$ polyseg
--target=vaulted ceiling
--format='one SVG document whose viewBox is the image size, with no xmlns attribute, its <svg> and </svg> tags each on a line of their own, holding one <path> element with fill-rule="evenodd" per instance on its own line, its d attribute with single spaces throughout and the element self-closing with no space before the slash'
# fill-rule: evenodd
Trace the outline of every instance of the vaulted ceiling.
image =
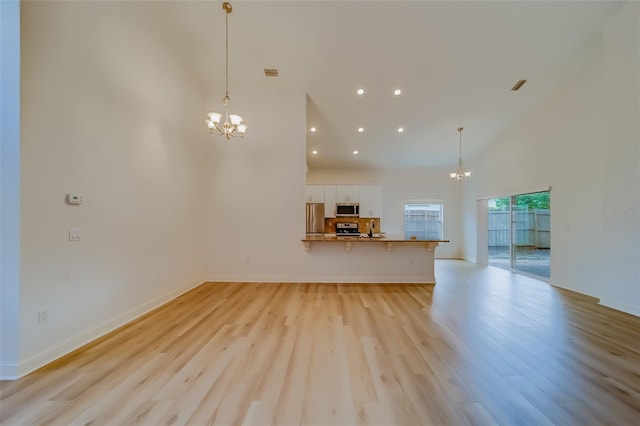
<svg viewBox="0 0 640 426">
<path fill-rule="evenodd" d="M 602 25 L 621 6 L 621 2 L 562 1 L 235 1 L 229 20 L 230 30 L 231 94 L 240 93 L 243 101 L 249 100 L 251 91 L 269 87 L 287 92 L 300 91 L 307 94 L 307 162 L 309 169 L 330 168 L 362 168 L 455 167 L 458 155 L 458 127 L 464 127 L 462 138 L 463 159 L 472 158 L 588 61 L 599 41 Z M 224 13 L 221 2 L 177 2 L 171 5 L 171 22 L 166 22 L 166 39 L 183 47 L 196 67 L 198 77 L 207 91 L 222 97 L 224 70 Z M 264 68 L 278 68 L 279 77 L 265 77 Z M 518 92 L 509 90 L 519 79 L 529 80 Z M 366 90 L 364 96 L 355 95 L 358 88 Z M 396 88 L 403 90 L 400 96 L 392 95 Z"/>
</svg>

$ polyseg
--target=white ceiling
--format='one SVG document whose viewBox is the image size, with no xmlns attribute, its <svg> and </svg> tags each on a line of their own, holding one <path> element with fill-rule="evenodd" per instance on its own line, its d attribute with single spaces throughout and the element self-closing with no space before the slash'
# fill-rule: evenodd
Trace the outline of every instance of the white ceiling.
<svg viewBox="0 0 640 426">
<path fill-rule="evenodd" d="M 462 138 L 463 159 L 469 160 L 584 64 L 599 41 L 602 25 L 620 6 L 621 2 L 565 1 L 473 1 L 469 2 L 449 1 L 234 1 L 230 17 L 230 94 L 249 103 L 252 91 L 268 87 L 288 92 L 307 93 L 307 129 L 314 125 L 318 130 L 314 135 L 307 130 L 307 163 L 309 168 L 365 168 L 456 167 L 458 152 L 458 127 L 464 127 Z M 224 13 L 220 2 L 177 2 L 171 5 L 170 32 L 163 37 L 177 46 L 194 66 L 196 76 L 216 103 L 223 95 L 224 61 Z M 263 76 L 263 68 L 278 68 L 280 75 L 276 78 Z M 509 90 L 520 78 L 529 80 L 518 93 Z M 359 86 L 366 89 L 365 97 L 357 97 L 355 91 Z M 401 88 L 404 92 L 398 98 L 391 95 L 394 88 Z M 247 141 L 251 140 L 251 132 L 260 132 L 249 123 Z M 402 135 L 395 132 L 399 125 L 406 129 Z M 236 103 L 235 113 L 242 114 L 241 105 Z M 318 156 L 310 155 L 313 148 L 318 150 Z M 366 130 L 361 134 L 356 131 L 359 126 Z M 351 154 L 357 148 L 359 156 Z"/>
</svg>

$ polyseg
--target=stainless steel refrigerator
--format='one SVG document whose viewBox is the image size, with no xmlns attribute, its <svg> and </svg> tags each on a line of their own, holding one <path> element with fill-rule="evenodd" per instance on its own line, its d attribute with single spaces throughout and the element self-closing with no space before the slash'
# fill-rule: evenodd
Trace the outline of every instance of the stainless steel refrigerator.
<svg viewBox="0 0 640 426">
<path fill-rule="evenodd" d="M 306 234 L 323 234 L 324 232 L 325 224 L 324 207 L 324 203 L 306 203 Z"/>
</svg>

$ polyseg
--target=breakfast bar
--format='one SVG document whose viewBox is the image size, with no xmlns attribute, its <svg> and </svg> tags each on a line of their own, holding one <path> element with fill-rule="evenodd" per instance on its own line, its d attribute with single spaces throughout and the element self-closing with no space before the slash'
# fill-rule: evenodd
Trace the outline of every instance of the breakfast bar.
<svg viewBox="0 0 640 426">
<path fill-rule="evenodd" d="M 352 245 L 354 243 L 379 244 L 384 245 L 387 251 L 392 251 L 394 244 L 409 244 L 427 247 L 427 251 L 433 252 L 434 250 L 440 243 L 449 242 L 449 240 L 426 240 L 408 239 L 377 237 L 347 236 L 324 235 L 307 235 L 302 241 L 306 251 L 310 251 L 312 243 L 320 242 L 323 243 L 335 243 L 344 244 L 346 252 L 351 251 Z"/>
<path fill-rule="evenodd" d="M 435 284 L 435 273 L 434 256 L 435 248 L 441 243 L 449 242 L 449 240 L 431 240 L 405 239 L 398 237 L 387 237 L 383 234 L 379 234 L 373 237 L 363 236 L 343 236 L 332 234 L 322 234 L 318 235 L 307 235 L 301 240 L 307 252 L 311 252 L 312 246 L 315 245 L 342 246 L 346 252 L 350 252 L 359 245 L 369 247 L 378 245 L 383 248 L 388 252 L 392 251 L 394 247 L 404 247 L 398 255 L 403 259 L 418 257 L 423 269 L 423 275 L 419 278 L 420 282 Z M 375 250 L 371 249 L 368 254 L 374 262 L 378 256 L 387 257 L 383 252 L 379 255 L 375 255 Z M 388 259 L 392 262 L 396 262 L 401 261 L 399 257 L 398 260 Z M 383 261 L 380 257 L 379 261 Z"/>
<path fill-rule="evenodd" d="M 383 232 L 382 213 L 382 188 L 370 185 L 306 185 L 306 233 L 301 241 L 310 261 L 309 270 L 317 271 L 316 280 L 320 282 L 395 282 L 435 284 L 435 248 L 449 241 L 442 239 L 441 214 L 440 207 L 420 204 L 413 207 L 402 228 L 397 226 L 392 233 Z M 335 257 L 344 250 L 344 256 Z M 327 263 L 328 258 L 336 261 Z"/>
</svg>

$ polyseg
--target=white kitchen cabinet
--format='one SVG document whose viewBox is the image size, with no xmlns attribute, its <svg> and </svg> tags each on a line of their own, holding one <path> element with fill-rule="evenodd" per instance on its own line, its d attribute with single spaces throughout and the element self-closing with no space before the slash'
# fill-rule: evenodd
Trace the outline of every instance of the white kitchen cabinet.
<svg viewBox="0 0 640 426">
<path fill-rule="evenodd" d="M 325 203 L 325 185 L 305 185 L 305 203 Z"/>
<path fill-rule="evenodd" d="M 336 203 L 359 203 L 360 198 L 359 193 L 360 185 L 336 185 Z"/>
<path fill-rule="evenodd" d="M 360 218 L 382 218 L 382 208 L 383 204 L 382 195 L 382 187 L 378 186 L 365 186 L 359 186 Z"/>
<path fill-rule="evenodd" d="M 326 218 L 335 218 L 336 190 L 336 185 L 325 185 L 324 188 L 325 217 Z"/>
</svg>

